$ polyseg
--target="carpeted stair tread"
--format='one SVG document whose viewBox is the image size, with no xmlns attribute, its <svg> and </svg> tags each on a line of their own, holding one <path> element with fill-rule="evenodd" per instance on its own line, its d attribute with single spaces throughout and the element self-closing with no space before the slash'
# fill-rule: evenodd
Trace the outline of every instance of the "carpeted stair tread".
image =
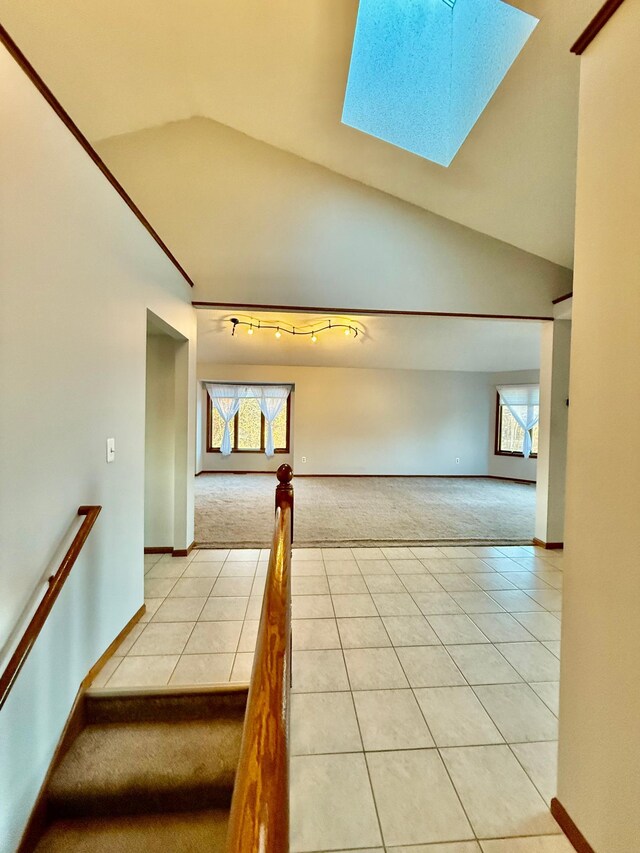
<svg viewBox="0 0 640 853">
<path fill-rule="evenodd" d="M 224 853 L 229 812 L 225 809 L 212 809 L 207 811 L 170 813 L 109 818 L 95 818 L 57 821 L 50 825 L 37 846 L 36 853 L 206 853 Z"/>
<path fill-rule="evenodd" d="M 58 816 L 76 816 L 188 810 L 228 806 L 230 802 L 242 735 L 242 716 L 234 715 L 215 719 L 166 722 L 138 722 L 88 725 L 79 735 L 54 772 L 48 789 L 48 800 L 52 814 Z"/>
</svg>

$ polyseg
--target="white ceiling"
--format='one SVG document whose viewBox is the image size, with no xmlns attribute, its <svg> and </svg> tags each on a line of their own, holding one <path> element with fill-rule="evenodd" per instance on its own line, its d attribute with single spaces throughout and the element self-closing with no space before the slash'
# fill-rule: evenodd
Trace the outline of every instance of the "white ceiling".
<svg viewBox="0 0 640 853">
<path fill-rule="evenodd" d="M 519 6 L 542 20 L 448 170 L 341 124 L 340 119 L 358 0 L 181 0 L 112 0 L 107 4 L 93 0 L 0 0 L 0 19 L 92 142 L 196 116 L 209 118 L 446 217 L 565 266 L 572 266 L 573 221 L 577 119 L 578 60 L 569 53 L 570 44 L 601 4 L 601 0 L 519 0 Z"/>
<path fill-rule="evenodd" d="M 320 333 L 315 344 L 307 337 L 293 337 L 285 333 L 277 340 L 274 331 L 256 331 L 250 337 L 245 327 L 238 327 L 235 336 L 231 335 L 230 317 L 272 324 L 277 320 L 298 328 L 325 325 L 326 315 L 257 312 L 249 315 L 245 312 L 199 309 L 198 314 L 198 362 L 212 364 L 246 364 L 467 371 L 496 372 L 539 368 L 541 323 L 530 321 L 488 320 L 457 318 L 403 316 L 332 316 L 332 322 L 353 322 L 363 331 L 355 338 L 345 336 L 342 329 Z"/>
</svg>

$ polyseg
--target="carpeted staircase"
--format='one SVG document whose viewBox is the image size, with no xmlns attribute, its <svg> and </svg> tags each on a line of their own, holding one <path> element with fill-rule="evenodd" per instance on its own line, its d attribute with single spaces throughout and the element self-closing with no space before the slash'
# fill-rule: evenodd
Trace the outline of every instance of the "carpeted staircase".
<svg viewBox="0 0 640 853">
<path fill-rule="evenodd" d="M 228 817 L 242 733 L 247 695 L 247 688 L 223 688 L 116 693 L 109 691 L 88 691 L 83 698 L 83 727 L 54 768 L 45 792 L 46 828 L 35 849 L 39 853 L 114 853 L 200 853 L 220 853 L 224 852 Z"/>
</svg>

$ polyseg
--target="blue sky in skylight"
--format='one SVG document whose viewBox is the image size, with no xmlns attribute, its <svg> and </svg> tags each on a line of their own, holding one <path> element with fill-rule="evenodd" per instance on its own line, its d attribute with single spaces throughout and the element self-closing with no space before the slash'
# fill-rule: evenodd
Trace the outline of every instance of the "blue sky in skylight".
<svg viewBox="0 0 640 853">
<path fill-rule="evenodd" d="M 358 15 L 342 119 L 343 123 L 445 166 L 449 165 L 538 23 L 538 19 L 500 0 L 455 0 L 453 6 L 443 0 L 360 0 Z"/>
</svg>

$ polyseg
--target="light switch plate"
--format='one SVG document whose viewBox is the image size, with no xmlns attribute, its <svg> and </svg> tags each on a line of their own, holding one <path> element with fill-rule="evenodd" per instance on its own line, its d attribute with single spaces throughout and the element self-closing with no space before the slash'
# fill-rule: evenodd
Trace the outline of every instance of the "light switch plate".
<svg viewBox="0 0 640 853">
<path fill-rule="evenodd" d="M 106 459 L 107 463 L 115 462 L 115 438 L 107 438 L 106 447 Z"/>
</svg>

